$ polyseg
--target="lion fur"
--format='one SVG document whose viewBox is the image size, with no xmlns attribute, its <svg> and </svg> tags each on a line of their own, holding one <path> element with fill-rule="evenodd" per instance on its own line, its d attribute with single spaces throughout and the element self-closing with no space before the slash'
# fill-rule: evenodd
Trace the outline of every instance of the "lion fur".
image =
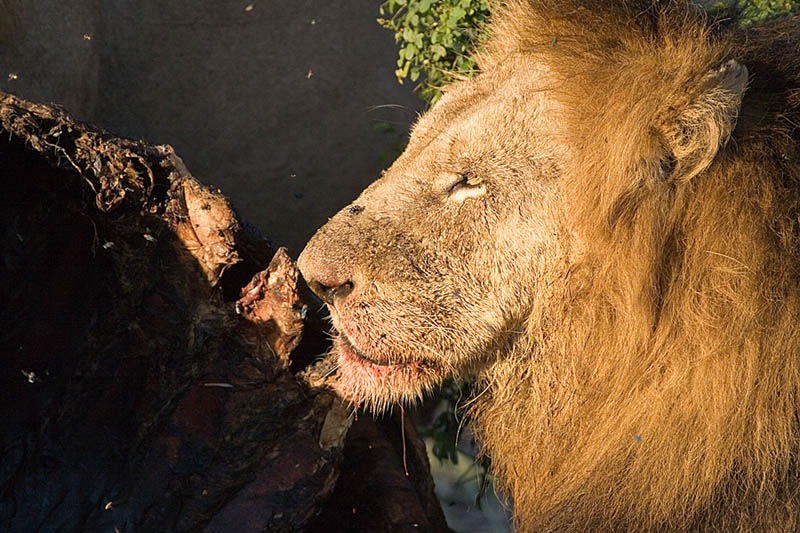
<svg viewBox="0 0 800 533">
<path fill-rule="evenodd" d="M 695 8 L 676 2 L 620 2 L 601 8 L 589 1 L 511 1 L 495 15 L 491 38 L 480 60 L 486 71 L 509 58 L 547 64 L 560 78 L 553 92 L 565 104 L 568 139 L 582 155 L 567 164 L 566 174 L 581 178 L 567 184 L 572 226 L 587 237 L 588 250 L 559 288 L 559 307 L 547 309 L 547 326 L 536 323 L 527 342 L 487 374 L 485 390 L 473 412 L 497 474 L 513 497 L 518 527 L 524 530 L 646 530 L 650 529 L 797 530 L 800 519 L 798 472 L 800 392 L 800 264 L 798 260 L 800 197 L 800 66 L 798 18 L 751 30 L 715 27 Z M 700 108 L 700 119 L 718 123 L 692 129 L 687 151 L 711 154 L 707 161 L 693 162 L 687 177 L 660 179 L 657 153 L 671 150 L 668 129 L 701 97 L 703 74 L 732 59 L 748 66 L 751 77 L 734 132 L 713 113 Z"/>
</svg>

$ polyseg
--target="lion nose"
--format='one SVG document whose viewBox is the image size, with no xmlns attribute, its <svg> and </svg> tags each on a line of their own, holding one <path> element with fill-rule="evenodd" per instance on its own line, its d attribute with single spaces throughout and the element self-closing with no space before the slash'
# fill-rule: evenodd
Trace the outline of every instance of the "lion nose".
<svg viewBox="0 0 800 533">
<path fill-rule="evenodd" d="M 346 298 L 354 289 L 354 283 L 343 266 L 317 257 L 307 249 L 298 257 L 298 266 L 310 289 L 327 304 L 331 305 Z"/>
<path fill-rule="evenodd" d="M 354 286 L 352 282 L 348 281 L 338 285 L 327 285 L 314 280 L 307 280 L 307 282 L 312 291 L 316 294 L 328 305 L 333 305 L 336 300 L 340 301 L 345 298 L 352 292 Z"/>
</svg>

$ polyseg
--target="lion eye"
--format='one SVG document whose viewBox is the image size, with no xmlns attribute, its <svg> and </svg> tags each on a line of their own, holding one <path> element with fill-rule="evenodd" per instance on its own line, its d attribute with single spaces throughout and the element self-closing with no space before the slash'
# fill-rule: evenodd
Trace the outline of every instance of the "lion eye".
<svg viewBox="0 0 800 533">
<path fill-rule="evenodd" d="M 457 200 L 462 200 L 466 198 L 482 195 L 486 191 L 485 184 L 476 173 L 469 172 L 465 172 L 458 175 L 458 180 L 451 185 L 448 190 L 448 196 Z"/>
</svg>

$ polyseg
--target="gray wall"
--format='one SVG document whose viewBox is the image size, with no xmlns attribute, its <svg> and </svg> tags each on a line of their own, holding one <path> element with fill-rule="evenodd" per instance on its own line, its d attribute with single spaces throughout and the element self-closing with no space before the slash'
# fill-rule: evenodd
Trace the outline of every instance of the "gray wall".
<svg viewBox="0 0 800 533">
<path fill-rule="evenodd" d="M 395 50 L 392 34 L 377 25 L 379 0 L 259 0 L 225 1 L 210 0 L 159 2 L 148 0 L 0 0 L 0 88 L 26 98 L 61 103 L 77 118 L 90 121 L 120 135 L 173 145 L 196 177 L 223 190 L 247 220 L 296 256 L 312 232 L 389 166 L 422 104 L 407 87 L 399 86 L 394 78 Z"/>
</svg>

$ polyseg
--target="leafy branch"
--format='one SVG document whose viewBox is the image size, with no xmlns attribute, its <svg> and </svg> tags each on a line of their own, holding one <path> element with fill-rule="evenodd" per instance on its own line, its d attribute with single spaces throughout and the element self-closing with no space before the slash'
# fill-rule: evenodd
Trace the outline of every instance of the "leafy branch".
<svg viewBox="0 0 800 533">
<path fill-rule="evenodd" d="M 474 50 L 485 34 L 485 24 L 489 17 L 489 4 L 495 0 L 386 0 L 381 5 L 379 23 L 394 32 L 396 42 L 399 46 L 396 75 L 401 84 L 407 79 L 416 84 L 420 97 L 432 104 L 441 97 L 441 88 L 456 77 L 468 77 L 476 71 L 476 63 L 472 57 Z M 734 15 L 744 24 L 752 24 L 782 16 L 800 9 L 800 0 L 694 0 L 716 16 Z"/>
</svg>

